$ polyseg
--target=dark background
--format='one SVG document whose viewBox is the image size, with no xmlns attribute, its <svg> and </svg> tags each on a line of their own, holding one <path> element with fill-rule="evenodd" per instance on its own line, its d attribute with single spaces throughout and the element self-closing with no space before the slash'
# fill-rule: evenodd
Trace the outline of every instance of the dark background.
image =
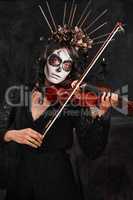
<svg viewBox="0 0 133 200">
<path fill-rule="evenodd" d="M 48 33 L 47 26 L 37 6 L 39 4 L 44 5 L 44 1 L 36 1 L 12 1 L 8 2 L 4 1 L 0 1 L 0 88 L 0 100 L 2 100 L 6 88 L 11 84 L 28 82 L 30 78 L 29 76 L 32 70 L 32 61 L 28 59 L 33 55 L 34 51 L 33 50 L 40 41 L 40 37 L 46 37 Z M 121 194 L 124 190 L 125 194 L 133 185 L 133 174 L 132 170 L 133 164 L 133 127 L 132 118 L 115 112 L 112 117 L 111 127 L 109 141 L 106 149 L 101 158 L 91 162 L 89 161 L 88 169 L 86 170 L 82 165 L 81 170 L 81 179 L 84 187 L 86 199 L 89 194 L 91 200 L 96 199 L 100 200 L 104 196 L 109 196 L 105 199 L 109 199 L 110 193 Z M 106 21 L 108 21 L 108 26 L 96 33 L 97 36 L 112 30 L 117 21 L 122 21 L 125 25 L 125 33 L 118 34 L 113 42 L 112 42 L 88 77 L 88 79 L 95 78 L 102 80 L 113 88 L 121 90 L 123 86 L 128 85 L 128 91 L 127 93 L 131 101 L 133 98 L 133 68 L 132 64 L 133 52 L 133 28 L 132 24 L 133 14 L 133 0 L 93 0 L 91 6 L 93 10 L 93 14 L 88 21 L 91 21 L 106 8 L 109 10 L 106 16 L 100 19 L 99 22 L 94 25 L 94 28 Z M 50 4 L 54 6 L 56 16 L 55 20 L 60 21 L 63 14 L 63 10 L 64 0 L 49 0 Z M 87 0 L 77 0 L 80 10 L 85 8 Z M 104 65 L 105 73 L 101 73 L 103 66 L 101 63 L 104 56 L 107 64 Z M 90 55 L 94 55 L 96 49 L 90 51 Z M 133 199 L 127 195 L 126 199 Z M 0 199 L 2 199 L 2 193 Z"/>
</svg>

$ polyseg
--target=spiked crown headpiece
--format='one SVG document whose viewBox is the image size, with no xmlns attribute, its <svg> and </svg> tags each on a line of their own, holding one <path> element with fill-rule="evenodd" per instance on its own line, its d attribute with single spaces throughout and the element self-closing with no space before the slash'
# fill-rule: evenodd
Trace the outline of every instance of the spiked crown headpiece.
<svg viewBox="0 0 133 200">
<path fill-rule="evenodd" d="M 86 7 L 83 11 L 76 25 L 73 25 L 74 17 L 76 13 L 77 8 L 77 4 L 75 4 L 75 0 L 73 0 L 72 3 L 70 11 L 69 19 L 67 21 L 66 18 L 67 6 L 67 2 L 65 2 L 63 20 L 63 24 L 61 25 L 56 25 L 54 18 L 49 5 L 48 1 L 46 1 L 46 4 L 52 21 L 54 28 L 54 30 L 52 26 L 49 22 L 48 18 L 44 12 L 44 11 L 40 5 L 39 6 L 40 9 L 49 27 L 51 32 L 51 37 L 50 35 L 49 40 L 52 40 L 58 43 L 62 44 L 66 46 L 72 47 L 76 50 L 82 50 L 86 52 L 88 51 L 88 49 L 92 48 L 93 45 L 101 43 L 103 41 L 93 42 L 98 39 L 99 39 L 108 35 L 109 34 L 104 34 L 92 39 L 90 37 L 93 33 L 100 29 L 105 25 L 107 24 L 106 22 L 99 26 L 88 34 L 87 31 L 90 27 L 104 15 L 107 11 L 108 10 L 105 10 L 91 23 L 86 27 L 84 28 L 82 28 L 85 22 L 91 13 L 91 10 L 88 11 L 88 7 L 90 6 L 91 2 L 91 0 L 89 1 Z M 87 15 L 86 13 L 87 11 Z"/>
</svg>

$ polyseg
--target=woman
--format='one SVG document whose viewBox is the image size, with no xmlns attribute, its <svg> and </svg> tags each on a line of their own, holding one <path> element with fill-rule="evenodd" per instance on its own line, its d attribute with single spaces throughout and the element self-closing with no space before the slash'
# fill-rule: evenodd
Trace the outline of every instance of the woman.
<svg viewBox="0 0 133 200">
<path fill-rule="evenodd" d="M 18 106 L 11 108 L 9 124 L 8 125 L 7 130 L 1 133 L 1 142 L 3 142 L 8 150 L 10 160 L 14 159 L 15 163 L 12 167 L 9 162 L 7 194 L 6 200 L 14 199 L 19 200 L 23 199 L 28 200 L 32 199 L 39 200 L 45 199 L 50 200 L 54 199 L 62 200 L 81 199 L 80 195 L 77 189 L 72 170 L 69 157 L 65 151 L 72 146 L 73 140 L 73 129 L 75 128 L 79 141 L 79 143 L 87 156 L 93 159 L 100 155 L 104 149 L 107 142 L 109 127 L 110 115 L 109 108 L 117 102 L 117 95 L 108 93 L 109 94 L 104 93 L 101 98 L 101 102 L 99 105 L 99 110 L 93 114 L 91 113 L 89 108 L 83 109 L 78 106 L 73 106 L 70 104 L 67 106 L 51 128 L 44 139 L 42 135 L 45 127 L 55 112 L 59 109 L 60 105 L 59 101 L 51 102 L 43 87 L 57 87 L 62 86 L 66 88 L 69 86 L 73 87 L 79 71 L 77 67 L 81 58 L 73 49 L 67 46 L 62 46 L 52 42 L 45 50 L 45 54 L 39 58 L 40 68 L 38 80 L 31 89 L 31 104 Z"/>
</svg>

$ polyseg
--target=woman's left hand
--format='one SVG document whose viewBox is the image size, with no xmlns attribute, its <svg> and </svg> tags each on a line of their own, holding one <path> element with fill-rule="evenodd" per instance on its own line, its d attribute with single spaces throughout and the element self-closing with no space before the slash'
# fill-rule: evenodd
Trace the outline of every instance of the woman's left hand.
<svg viewBox="0 0 133 200">
<path fill-rule="evenodd" d="M 99 116 L 100 116 L 106 113 L 110 107 L 116 107 L 118 104 L 118 95 L 117 94 L 108 92 L 107 94 L 105 91 L 101 97 L 101 100 L 99 104 Z"/>
<path fill-rule="evenodd" d="M 100 99 L 98 106 L 99 107 L 94 106 L 90 107 L 91 113 L 92 118 L 96 118 L 97 116 L 101 117 L 103 115 L 107 112 L 109 108 L 114 107 L 116 107 L 118 104 L 118 95 L 114 93 L 106 92 L 104 92 Z"/>
<path fill-rule="evenodd" d="M 112 107 L 115 108 L 118 104 L 118 94 L 113 93 L 109 92 L 103 92 L 103 94 L 100 99 L 100 103 L 99 101 L 98 109 L 96 106 L 92 107 L 94 106 L 90 107 L 90 108 L 92 112 L 90 113 L 92 113 L 92 117 L 94 117 L 94 119 L 97 115 L 100 116 L 104 115 L 108 110 L 108 109 Z M 79 80 L 76 80 L 72 82 L 71 86 L 73 89 L 76 85 L 78 81 Z"/>
</svg>

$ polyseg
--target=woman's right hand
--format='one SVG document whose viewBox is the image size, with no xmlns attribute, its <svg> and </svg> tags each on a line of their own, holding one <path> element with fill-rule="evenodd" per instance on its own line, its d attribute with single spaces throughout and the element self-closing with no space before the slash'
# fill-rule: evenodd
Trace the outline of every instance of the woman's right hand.
<svg viewBox="0 0 133 200">
<path fill-rule="evenodd" d="M 43 140 L 43 136 L 38 132 L 30 128 L 25 128 L 27 129 L 15 130 L 10 130 L 5 133 L 4 140 L 7 142 L 13 141 L 18 143 L 21 144 L 25 144 L 30 146 L 34 148 L 37 148 L 41 146 Z"/>
</svg>

